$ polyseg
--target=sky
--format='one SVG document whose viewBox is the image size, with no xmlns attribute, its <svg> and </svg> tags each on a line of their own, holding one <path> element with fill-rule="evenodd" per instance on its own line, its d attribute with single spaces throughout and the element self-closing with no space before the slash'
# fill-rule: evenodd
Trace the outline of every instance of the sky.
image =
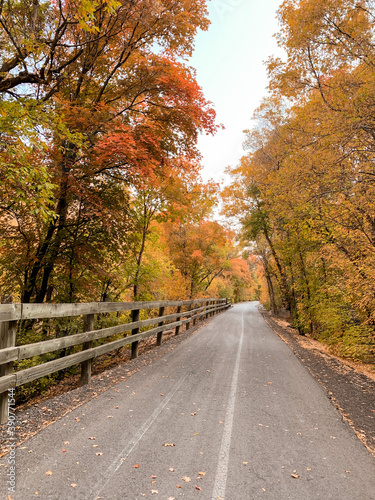
<svg viewBox="0 0 375 500">
<path fill-rule="evenodd" d="M 252 127 L 252 114 L 267 94 L 267 74 L 264 62 L 269 56 L 280 53 L 273 35 L 279 28 L 275 14 L 282 0 L 212 0 L 208 2 L 211 25 L 207 32 L 200 32 L 196 38 L 195 51 L 189 63 L 197 70 L 197 81 L 203 89 L 206 98 L 213 102 L 217 115 L 217 122 L 225 125 L 225 130 L 220 131 L 214 136 L 201 136 L 199 140 L 199 148 L 203 156 L 203 167 L 202 177 L 206 181 L 212 178 L 217 182 L 223 180 L 228 181 L 228 177 L 223 174 L 228 165 L 235 166 L 244 153 L 242 146 L 245 137 L 242 131 Z"/>
</svg>

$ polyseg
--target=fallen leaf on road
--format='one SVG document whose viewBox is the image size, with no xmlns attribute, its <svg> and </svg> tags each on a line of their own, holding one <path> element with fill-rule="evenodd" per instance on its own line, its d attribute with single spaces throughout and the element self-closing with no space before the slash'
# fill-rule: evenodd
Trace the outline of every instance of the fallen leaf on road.
<svg viewBox="0 0 375 500">
<path fill-rule="evenodd" d="M 244 465 L 247 465 L 249 463 L 247 462 L 243 462 Z"/>
<path fill-rule="evenodd" d="M 197 490 L 201 490 L 202 488 L 199 486 L 195 486 L 196 491 Z"/>
<path fill-rule="evenodd" d="M 290 477 L 297 479 L 299 478 L 299 475 L 294 473 L 290 475 L 292 476 Z"/>
<path fill-rule="evenodd" d="M 136 468 L 139 468 L 139 464 L 136 464 L 135 463 L 134 468 L 138 469 Z"/>
<path fill-rule="evenodd" d="M 64 454 L 67 450 L 66 449 L 62 449 L 62 451 Z"/>
<path fill-rule="evenodd" d="M 72 483 L 70 486 L 74 488 L 78 486 L 77 485 L 76 483 Z"/>
<path fill-rule="evenodd" d="M 94 443 L 93 447 L 99 447 L 99 445 L 95 444 Z"/>
<path fill-rule="evenodd" d="M 172 468 L 169 468 L 170 473 L 171 472 L 175 472 L 175 469 L 171 467 Z"/>
<path fill-rule="evenodd" d="M 113 418 L 113 416 L 112 415 L 108 415 L 107 418 Z"/>
<path fill-rule="evenodd" d="M 49 470 L 45 472 L 45 476 L 46 475 L 50 476 L 53 475 L 53 472 Z"/>
<path fill-rule="evenodd" d="M 197 413 L 198 412 L 195 412 L 191 413 L 191 416 L 195 416 Z"/>
<path fill-rule="evenodd" d="M 151 494 L 158 494 L 158 490 L 151 490 Z"/>
<path fill-rule="evenodd" d="M 81 418 L 77 417 L 74 419 L 78 422 L 81 420 L 79 419 Z"/>
<path fill-rule="evenodd" d="M 191 478 L 186 476 L 185 476 L 181 478 L 184 482 L 191 482 Z"/>
<path fill-rule="evenodd" d="M 166 443 L 162 446 L 167 447 L 173 447 L 176 445 L 173 443 Z"/>
<path fill-rule="evenodd" d="M 182 486 L 181 485 L 177 485 L 176 484 L 177 488 L 182 488 Z"/>
<path fill-rule="evenodd" d="M 91 440 L 95 440 L 97 438 L 95 437 L 90 437 L 87 439 Z"/>
<path fill-rule="evenodd" d="M 206 472 L 198 472 L 198 475 L 203 476 L 207 475 L 206 474 Z"/>
<path fill-rule="evenodd" d="M 68 441 L 66 441 L 62 444 L 67 445 L 71 443 Z"/>
<path fill-rule="evenodd" d="M 103 452 L 98 452 L 97 451 L 96 456 L 102 456 L 103 454 Z"/>
<path fill-rule="evenodd" d="M 168 497 L 168 499 L 166 500 L 175 500 L 175 497 Z"/>
<path fill-rule="evenodd" d="M 156 479 L 157 477 L 157 475 L 151 475 L 151 479 Z"/>
</svg>

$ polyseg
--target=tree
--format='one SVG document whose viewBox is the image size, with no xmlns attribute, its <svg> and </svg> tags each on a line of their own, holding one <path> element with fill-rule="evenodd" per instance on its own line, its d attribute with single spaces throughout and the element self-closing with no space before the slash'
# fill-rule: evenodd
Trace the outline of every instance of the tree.
<svg viewBox="0 0 375 500">
<path fill-rule="evenodd" d="M 375 100 L 374 75 L 374 44 L 372 27 L 374 12 L 372 2 L 350 2 L 343 0 L 316 1 L 308 0 L 286 0 L 279 9 L 281 27 L 278 39 L 286 54 L 286 60 L 272 59 L 268 62 L 271 96 L 265 99 L 256 113 L 257 127 L 247 133 L 246 144 L 249 152 L 232 172 L 234 183 L 227 191 L 227 208 L 241 220 L 243 239 L 256 241 L 257 252 L 262 256 L 272 309 L 279 309 L 283 301 L 291 305 L 295 325 L 304 333 L 308 332 L 337 344 L 342 353 L 372 360 L 375 311 L 374 292 L 375 263 L 374 256 L 374 130 L 373 113 Z"/>
<path fill-rule="evenodd" d="M 210 212 L 214 204 L 217 187 L 212 181 L 204 185 L 197 175 L 194 169 L 183 168 L 182 172 L 180 167 L 183 159 L 179 158 L 175 163 L 175 167 L 169 166 L 159 180 L 154 178 L 151 183 L 143 182 L 140 188 L 135 190 L 135 195 L 131 203 L 130 214 L 133 224 L 133 230 L 131 238 L 131 249 L 133 261 L 133 294 L 134 300 L 138 299 L 142 268 L 142 263 L 148 237 L 149 237 L 154 229 L 153 222 L 166 222 L 199 220 L 206 213 Z"/>
<path fill-rule="evenodd" d="M 42 302 L 46 299 L 56 266 L 66 253 L 65 248 L 73 222 L 79 212 L 81 223 L 88 220 L 81 211 L 89 206 L 94 206 L 113 214 L 107 217 L 105 225 L 116 218 L 117 205 L 109 198 L 98 196 L 117 181 L 126 193 L 133 186 L 155 181 L 174 159 L 186 157 L 186 161 L 179 162 L 182 169 L 195 168 L 200 157 L 196 147 L 197 135 L 201 131 L 215 133 L 214 113 L 195 80 L 194 71 L 180 61 L 191 53 L 194 36 L 198 28 L 207 29 L 205 1 L 177 2 L 165 0 L 155 8 L 148 2 L 136 0 L 131 2 L 82 2 L 11 3 L 3 4 L 4 46 L 9 58 L 9 72 L 4 71 L 4 84 L 10 101 L 27 89 L 36 104 L 37 114 L 34 124 L 41 126 L 44 138 L 43 163 L 48 172 L 49 191 L 49 206 L 53 216 L 34 222 L 38 225 L 37 238 L 27 238 L 27 258 L 16 264 L 22 275 L 21 300 Z M 25 239 L 20 233 L 25 225 L 22 199 L 21 206 L 12 216 L 17 222 L 17 230 L 12 233 L 12 244 Z M 39 30 L 34 42 L 26 42 L 37 21 Z M 45 111 L 55 118 L 49 123 L 37 119 Z M 35 155 L 34 147 L 29 156 Z"/>
<path fill-rule="evenodd" d="M 167 237 L 173 263 L 180 271 L 187 283 L 189 292 L 190 298 L 196 297 L 201 292 L 205 292 L 216 278 L 222 274 L 224 270 L 229 268 L 229 260 L 231 256 L 231 236 L 229 231 L 222 227 L 219 223 L 208 220 L 202 220 L 195 224 L 190 222 L 184 223 L 177 221 L 173 224 L 168 224 L 166 228 L 167 232 Z"/>
<path fill-rule="evenodd" d="M 62 92 L 66 85 L 74 83 L 75 97 L 87 86 L 88 80 L 95 80 L 99 88 L 94 102 L 99 103 L 114 81 L 123 79 L 122 71 L 134 53 L 147 52 L 153 44 L 158 44 L 182 57 L 191 54 L 194 37 L 198 28 L 207 29 L 208 25 L 205 1 L 201 0 L 175 2 L 171 0 L 165 0 L 156 6 L 142 0 L 119 1 L 115 0 L 58 0 L 42 1 L 38 0 L 4 1 L 0 3 L 0 23 L 3 28 L 1 38 L 1 67 L 0 92 L 6 92 L 13 97 L 15 92 L 24 93 L 26 85 L 37 86 L 37 97 L 46 101 L 57 93 Z"/>
</svg>

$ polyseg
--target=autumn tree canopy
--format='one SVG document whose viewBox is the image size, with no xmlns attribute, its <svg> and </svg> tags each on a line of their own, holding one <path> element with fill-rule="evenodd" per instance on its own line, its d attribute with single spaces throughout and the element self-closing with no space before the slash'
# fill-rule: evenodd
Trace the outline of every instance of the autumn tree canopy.
<svg viewBox="0 0 375 500">
<path fill-rule="evenodd" d="M 214 134 L 218 128 L 212 104 L 205 98 L 188 63 L 197 31 L 208 29 L 206 0 L 29 0 L 0 1 L 0 263 L 2 292 L 24 302 L 99 300 L 117 300 L 177 294 L 179 299 L 207 292 L 209 284 L 227 268 L 231 235 L 210 219 L 218 188 L 213 182 L 204 184 L 200 178 L 201 158 L 197 145 L 198 134 Z M 196 235 L 189 260 L 198 248 L 205 262 L 199 275 L 186 274 L 178 256 L 182 248 L 174 249 L 171 226 L 188 228 Z M 199 226 L 210 228 L 210 237 L 218 240 L 205 246 L 199 240 Z M 170 282 L 179 282 L 179 288 L 174 289 Z M 155 280 L 165 284 L 157 289 Z"/>
<path fill-rule="evenodd" d="M 301 333 L 309 332 L 336 345 L 342 354 L 372 360 L 374 355 L 373 341 L 375 320 L 374 284 L 375 280 L 375 193 L 374 174 L 375 131 L 374 124 L 375 88 L 375 43 L 373 27 L 375 6 L 373 1 L 321 0 L 285 0 L 279 10 L 280 31 L 276 37 L 285 54 L 284 58 L 271 58 L 268 62 L 270 96 L 264 100 L 255 114 L 256 126 L 245 134 L 247 153 L 239 165 L 231 170 L 233 183 L 226 191 L 226 211 L 241 221 L 244 242 L 256 242 L 256 251 L 264 267 L 264 276 L 268 286 L 269 305 L 276 313 L 281 309 L 289 310 Z"/>
</svg>

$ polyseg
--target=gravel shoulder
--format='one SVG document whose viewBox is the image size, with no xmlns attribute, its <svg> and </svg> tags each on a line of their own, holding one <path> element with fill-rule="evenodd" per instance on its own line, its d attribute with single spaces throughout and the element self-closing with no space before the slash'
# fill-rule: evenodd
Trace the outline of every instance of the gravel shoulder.
<svg viewBox="0 0 375 500">
<path fill-rule="evenodd" d="M 273 318 L 269 313 L 264 310 L 260 309 L 261 314 L 268 324 L 293 351 L 310 372 L 326 391 L 328 397 L 340 413 L 344 421 L 348 423 L 371 454 L 375 457 L 375 373 L 367 370 L 364 365 L 346 361 L 328 353 L 326 347 L 308 337 L 299 335 L 297 331 L 289 327 L 287 322 Z"/>
</svg>

